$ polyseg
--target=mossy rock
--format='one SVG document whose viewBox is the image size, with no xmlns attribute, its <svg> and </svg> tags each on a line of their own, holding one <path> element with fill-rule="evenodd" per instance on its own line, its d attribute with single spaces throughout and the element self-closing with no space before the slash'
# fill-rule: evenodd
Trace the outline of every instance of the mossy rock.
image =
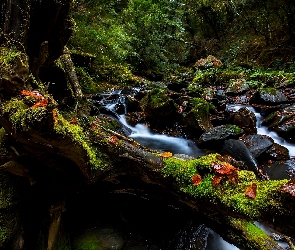
<svg viewBox="0 0 295 250">
<path fill-rule="evenodd" d="M 28 59 L 27 55 L 13 48 L 0 47 L 0 89 L 2 98 L 7 99 L 21 91 L 24 87 L 26 82 L 29 78 L 29 66 Z"/>
<path fill-rule="evenodd" d="M 144 96 L 140 102 L 140 105 L 144 112 L 146 116 L 151 117 L 160 117 L 167 116 L 171 114 L 176 112 L 177 108 L 177 106 L 173 100 L 168 95 L 168 90 L 163 88 L 155 88 L 150 91 Z"/>
<path fill-rule="evenodd" d="M 250 100 L 249 99 L 250 104 L 262 104 L 275 105 L 283 103 L 285 103 L 289 100 L 287 98 L 281 91 L 274 88 L 263 88 L 259 90 L 252 96 Z"/>
<path fill-rule="evenodd" d="M 187 125 L 203 132 L 213 128 L 213 127 L 210 120 L 209 113 L 211 106 L 211 104 L 205 100 L 200 98 L 193 98 L 191 102 L 193 106 L 193 107 L 190 112 L 189 112 L 183 116 L 183 120 L 182 118 L 183 123 Z"/>
</svg>

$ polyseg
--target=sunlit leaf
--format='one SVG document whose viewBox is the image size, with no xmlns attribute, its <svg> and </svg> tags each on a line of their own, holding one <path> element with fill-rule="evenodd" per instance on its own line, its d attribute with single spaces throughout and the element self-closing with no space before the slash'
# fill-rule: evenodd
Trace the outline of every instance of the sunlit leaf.
<svg viewBox="0 0 295 250">
<path fill-rule="evenodd" d="M 256 183 L 252 183 L 252 185 L 247 188 L 245 194 L 248 198 L 255 199 L 256 197 L 257 185 Z"/>
<path fill-rule="evenodd" d="M 221 163 L 213 162 L 212 161 L 211 166 L 217 173 L 225 175 L 231 174 L 232 172 L 236 170 L 236 168 L 230 164 L 228 163 Z"/>
<path fill-rule="evenodd" d="M 115 136 L 111 136 L 110 138 L 109 136 L 108 142 L 114 144 L 116 144 L 117 140 L 117 137 Z"/>
<path fill-rule="evenodd" d="M 220 183 L 223 178 L 223 176 L 218 174 L 213 176 L 211 182 L 213 187 L 214 186 L 215 186 Z"/>
<path fill-rule="evenodd" d="M 22 90 L 21 93 L 21 95 L 26 96 L 30 96 L 36 99 L 44 99 L 44 98 L 38 91 L 34 91 Z"/>
<path fill-rule="evenodd" d="M 160 155 L 160 156 L 165 157 L 172 157 L 172 153 L 170 152 L 165 152 L 161 154 Z"/>
<path fill-rule="evenodd" d="M 293 178 L 290 180 L 280 188 L 280 190 L 286 193 L 288 193 L 292 195 L 293 196 L 295 196 L 295 178 Z"/>
<path fill-rule="evenodd" d="M 196 174 L 192 176 L 192 182 L 194 186 L 195 186 L 199 185 L 202 181 L 202 177 L 198 174 Z"/>
</svg>

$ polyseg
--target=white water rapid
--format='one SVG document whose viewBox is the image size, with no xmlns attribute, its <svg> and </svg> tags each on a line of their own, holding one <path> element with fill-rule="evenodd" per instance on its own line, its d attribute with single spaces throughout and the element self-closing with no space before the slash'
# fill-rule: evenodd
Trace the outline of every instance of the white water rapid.
<svg viewBox="0 0 295 250">
<path fill-rule="evenodd" d="M 182 138 L 177 137 L 173 137 L 162 134 L 157 134 L 153 133 L 143 124 L 138 124 L 134 127 L 129 125 L 126 121 L 125 115 L 120 115 L 119 118 L 120 122 L 130 129 L 132 131 L 130 137 L 134 139 L 142 145 L 155 150 L 162 151 L 170 152 L 174 154 L 183 154 L 188 155 L 193 157 L 197 157 L 205 154 L 195 145 L 193 141 Z M 256 115 L 257 121 L 257 126 L 258 134 L 267 135 L 273 138 L 275 142 L 289 149 L 290 157 L 295 157 L 295 145 L 287 142 L 278 136 L 277 133 L 269 131 L 267 127 L 261 126 L 262 118 L 261 113 L 256 112 L 254 108 L 250 106 L 245 106 L 250 110 Z M 206 250 L 240 250 L 236 246 L 232 245 L 225 241 L 218 234 L 211 230 L 210 230 L 208 238 Z M 234 112 L 246 105 L 228 105 L 227 109 L 234 111 Z M 257 222 L 254 223 L 262 229 L 267 233 L 271 234 L 272 233 L 271 229 Z M 287 244 L 283 242 L 278 242 L 283 249 L 287 249 Z M 114 112 L 115 104 L 111 104 L 106 107 Z"/>
<path fill-rule="evenodd" d="M 295 145 L 294 143 L 290 143 L 285 140 L 279 136 L 278 135 L 276 132 L 268 130 L 269 129 L 265 126 L 262 126 L 261 124 L 263 120 L 263 118 L 260 113 L 255 110 L 252 106 L 241 105 L 231 104 L 232 105 L 227 105 L 227 109 L 232 111 L 235 112 L 241 108 L 246 107 L 255 114 L 257 120 L 256 124 L 257 130 L 257 134 L 270 136 L 274 141 L 276 143 L 281 145 L 282 146 L 286 147 L 289 151 L 290 157 L 293 158 L 295 157 Z"/>
</svg>

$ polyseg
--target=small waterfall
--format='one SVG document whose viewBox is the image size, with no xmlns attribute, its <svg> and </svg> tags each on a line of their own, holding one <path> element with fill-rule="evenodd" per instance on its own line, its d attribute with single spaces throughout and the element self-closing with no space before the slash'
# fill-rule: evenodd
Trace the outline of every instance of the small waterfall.
<svg viewBox="0 0 295 250">
<path fill-rule="evenodd" d="M 279 136 L 276 132 L 272 131 L 269 130 L 266 126 L 262 126 L 261 124 L 263 120 L 263 118 L 260 113 L 255 110 L 252 106 L 244 105 L 229 104 L 228 106 L 227 104 L 227 109 L 234 112 L 238 111 L 241 108 L 246 107 L 255 114 L 257 120 L 256 124 L 257 130 L 257 134 L 263 135 L 267 135 L 271 137 L 274 141 L 276 143 L 281 145 L 285 147 L 289 150 L 290 157 L 293 158 L 295 157 L 295 146 L 293 142 L 293 144 L 288 142 Z"/>
</svg>

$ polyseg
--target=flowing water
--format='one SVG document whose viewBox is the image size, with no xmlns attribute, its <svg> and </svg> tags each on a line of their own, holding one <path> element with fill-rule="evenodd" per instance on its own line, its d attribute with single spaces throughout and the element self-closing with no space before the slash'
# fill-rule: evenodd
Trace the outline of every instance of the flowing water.
<svg viewBox="0 0 295 250">
<path fill-rule="evenodd" d="M 276 132 L 268 130 L 269 129 L 265 126 L 262 126 L 261 124 L 263 120 L 263 118 L 260 113 L 255 110 L 252 106 L 243 105 L 229 104 L 231 105 L 227 105 L 227 109 L 232 111 L 235 112 L 241 108 L 244 107 L 246 107 L 255 114 L 257 120 L 256 124 L 257 130 L 257 134 L 266 135 L 270 136 L 274 141 L 276 143 L 281 145 L 285 147 L 289 150 L 290 157 L 293 158 L 295 157 L 295 145 L 294 143 L 290 143 L 285 140 L 279 136 Z"/>
<path fill-rule="evenodd" d="M 193 141 L 178 137 L 173 137 L 162 134 L 153 133 L 143 124 L 137 124 L 135 127 L 131 126 L 126 122 L 125 115 L 120 115 L 119 118 L 120 122 L 126 126 L 132 131 L 130 137 L 134 139 L 142 145 L 150 148 L 155 150 L 162 151 L 171 152 L 174 154 L 184 154 L 192 157 L 196 157 L 204 155 L 205 153 L 195 145 Z M 295 145 L 287 142 L 283 139 L 278 136 L 277 133 L 268 130 L 266 126 L 261 126 L 262 117 L 254 108 L 250 106 L 245 106 L 250 110 L 256 115 L 257 121 L 257 126 L 258 134 L 267 135 L 273 138 L 275 142 L 289 149 L 290 157 L 295 157 Z M 236 247 L 223 240 L 218 234 L 211 230 L 210 230 L 209 234 L 208 239 L 206 250 L 237 250 L 240 249 Z M 246 105 L 228 105 L 227 109 L 234 112 Z M 273 233 L 271 229 L 257 222 L 254 223 L 258 226 L 270 234 Z M 109 104 L 107 108 L 114 111 L 115 104 Z M 287 246 L 287 244 L 283 242 L 278 243 L 285 249 Z"/>
</svg>

